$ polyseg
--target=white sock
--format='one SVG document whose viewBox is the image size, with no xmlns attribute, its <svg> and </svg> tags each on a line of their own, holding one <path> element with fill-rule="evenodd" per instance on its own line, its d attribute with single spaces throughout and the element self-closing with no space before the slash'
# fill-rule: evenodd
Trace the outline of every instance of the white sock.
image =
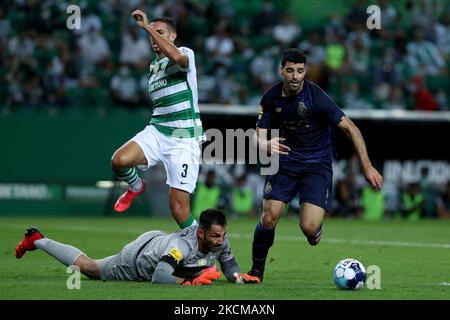
<svg viewBox="0 0 450 320">
<path fill-rule="evenodd" d="M 137 192 L 141 190 L 143 183 L 142 179 L 140 178 L 139 177 L 136 181 L 131 184 L 129 184 L 130 189 L 134 192 Z"/>
<path fill-rule="evenodd" d="M 73 265 L 78 257 L 84 253 L 77 248 L 69 245 L 63 244 L 53 240 L 47 238 L 43 238 L 38 240 L 34 241 L 36 248 L 40 249 L 46 252 L 50 255 L 58 260 L 62 263 L 67 266 Z"/>
</svg>

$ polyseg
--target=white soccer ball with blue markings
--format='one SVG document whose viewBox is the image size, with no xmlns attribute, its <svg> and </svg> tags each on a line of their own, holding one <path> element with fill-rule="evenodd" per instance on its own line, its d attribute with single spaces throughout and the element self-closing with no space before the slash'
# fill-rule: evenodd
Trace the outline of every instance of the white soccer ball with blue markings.
<svg viewBox="0 0 450 320">
<path fill-rule="evenodd" d="M 356 290 L 361 288 L 364 284 L 366 280 L 366 271 L 362 263 L 357 260 L 350 258 L 342 260 L 334 267 L 333 274 L 333 278 L 334 282 L 339 289 Z"/>
</svg>

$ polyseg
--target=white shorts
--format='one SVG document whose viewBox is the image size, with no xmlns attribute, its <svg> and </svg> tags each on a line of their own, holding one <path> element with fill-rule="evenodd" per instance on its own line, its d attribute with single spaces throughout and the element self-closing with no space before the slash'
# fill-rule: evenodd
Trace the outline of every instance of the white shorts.
<svg viewBox="0 0 450 320">
<path fill-rule="evenodd" d="M 199 143 L 195 138 L 174 138 L 166 136 L 159 132 L 154 126 L 148 125 L 146 128 L 134 136 L 131 140 L 137 143 L 142 150 L 147 160 L 147 165 L 138 165 L 138 169 L 145 170 L 155 165 L 160 161 L 162 161 L 166 171 L 167 178 L 166 183 L 171 187 L 192 193 L 195 189 L 199 171 L 199 164 L 201 151 Z"/>
</svg>

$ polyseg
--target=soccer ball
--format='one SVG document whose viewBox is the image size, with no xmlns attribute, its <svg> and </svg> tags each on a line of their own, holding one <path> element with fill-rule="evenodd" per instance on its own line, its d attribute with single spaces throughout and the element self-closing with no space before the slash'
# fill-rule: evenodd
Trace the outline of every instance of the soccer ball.
<svg viewBox="0 0 450 320">
<path fill-rule="evenodd" d="M 366 271 L 362 263 L 357 260 L 351 258 L 347 258 L 337 263 L 333 270 L 333 280 L 335 284 L 339 289 L 354 290 L 360 289 L 364 284 L 366 280 Z"/>
</svg>

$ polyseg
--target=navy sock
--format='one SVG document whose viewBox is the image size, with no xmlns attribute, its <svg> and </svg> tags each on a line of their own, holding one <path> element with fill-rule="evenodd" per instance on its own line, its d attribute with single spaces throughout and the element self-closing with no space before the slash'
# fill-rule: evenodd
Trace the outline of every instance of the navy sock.
<svg viewBox="0 0 450 320">
<path fill-rule="evenodd" d="M 318 244 L 320 242 L 322 231 L 323 224 L 322 223 L 316 232 L 316 235 L 313 237 L 307 237 L 307 239 L 310 244 L 314 246 Z"/>
<path fill-rule="evenodd" d="M 252 270 L 257 270 L 261 273 L 263 273 L 266 259 L 269 249 L 273 245 L 274 241 L 275 233 L 275 229 L 266 229 L 262 226 L 260 222 L 256 226 L 254 234 L 254 238 L 252 246 L 252 255 L 253 263 Z"/>
</svg>

